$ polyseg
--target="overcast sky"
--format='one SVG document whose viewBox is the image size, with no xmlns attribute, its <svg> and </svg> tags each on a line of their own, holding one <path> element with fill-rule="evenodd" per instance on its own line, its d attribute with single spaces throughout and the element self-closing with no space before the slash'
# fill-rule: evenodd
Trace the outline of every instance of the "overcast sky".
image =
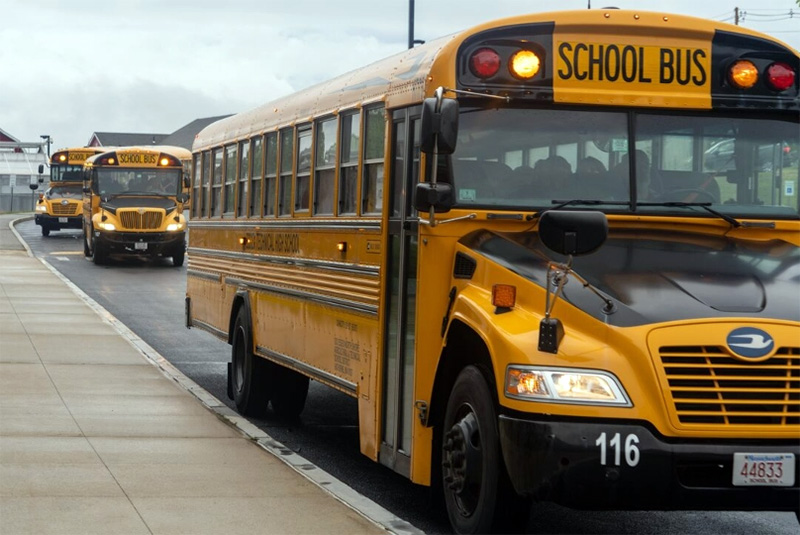
<svg viewBox="0 0 800 535">
<path fill-rule="evenodd" d="M 52 135 L 53 148 L 85 145 L 94 131 L 170 133 L 197 118 L 240 112 L 408 48 L 408 0 L 212 0 L 2 0 L 0 22 L 0 128 L 21 141 L 39 141 L 42 134 Z M 800 7 L 792 0 L 590 0 L 593 8 L 608 6 L 679 13 L 733 22 L 734 6 L 744 11 L 742 26 L 765 32 L 800 50 Z M 586 9 L 588 0 L 416 0 L 415 37 L 427 41 L 494 18 L 555 9 Z M 776 21 L 791 11 L 795 18 Z"/>
</svg>

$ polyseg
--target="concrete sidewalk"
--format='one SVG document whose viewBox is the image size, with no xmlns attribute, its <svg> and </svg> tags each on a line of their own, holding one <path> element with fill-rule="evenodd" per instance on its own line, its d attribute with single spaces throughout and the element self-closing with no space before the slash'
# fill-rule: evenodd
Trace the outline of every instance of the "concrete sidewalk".
<svg viewBox="0 0 800 535">
<path fill-rule="evenodd" d="M 420 533 L 410 526 L 282 447 L 178 372 L 145 343 L 44 262 L 29 255 L 10 228 L 10 222 L 20 216 L 0 215 L 0 534 L 216 534 L 245 533 L 290 534 L 347 534 Z"/>
</svg>

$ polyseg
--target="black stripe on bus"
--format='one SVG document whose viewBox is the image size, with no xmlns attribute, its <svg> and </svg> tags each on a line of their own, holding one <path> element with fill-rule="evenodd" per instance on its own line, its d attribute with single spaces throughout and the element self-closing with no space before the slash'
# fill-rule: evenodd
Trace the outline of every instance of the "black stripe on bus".
<svg viewBox="0 0 800 535">
<path fill-rule="evenodd" d="M 357 220 L 353 219 L 333 220 L 299 219 L 295 220 L 281 219 L 274 220 L 254 220 L 250 221 L 234 220 L 221 220 L 217 221 L 205 220 L 193 220 L 189 221 L 189 227 L 200 229 L 206 228 L 215 229 L 222 228 L 251 229 L 268 229 L 272 227 L 287 228 L 301 228 L 305 230 L 312 230 L 371 229 L 380 230 L 381 220 Z"/>
<path fill-rule="evenodd" d="M 261 263 L 281 265 L 304 266 L 335 272 L 373 276 L 378 277 L 380 270 L 378 266 L 357 265 L 337 262 L 296 257 L 291 257 L 268 255 L 258 255 L 251 253 L 228 251 L 190 247 L 188 251 L 189 255 L 196 255 L 197 257 L 235 259 Z"/>
</svg>

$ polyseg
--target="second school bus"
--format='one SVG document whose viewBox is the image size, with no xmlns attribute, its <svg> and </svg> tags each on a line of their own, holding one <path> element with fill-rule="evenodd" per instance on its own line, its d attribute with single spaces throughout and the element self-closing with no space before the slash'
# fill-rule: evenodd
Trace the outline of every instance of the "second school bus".
<svg viewBox="0 0 800 535">
<path fill-rule="evenodd" d="M 69 228 L 82 229 L 82 189 L 83 165 L 88 157 L 108 150 L 107 148 L 85 147 L 60 149 L 51 156 L 49 164 L 49 178 L 48 187 L 40 197 L 35 208 L 35 224 L 39 225 L 43 236 L 49 236 L 51 231 Z M 43 174 L 44 166 L 40 164 L 39 173 Z"/>
<path fill-rule="evenodd" d="M 493 22 L 424 45 L 207 127 L 196 137 L 187 290 L 187 324 L 213 333 L 232 345 L 228 387 L 240 413 L 298 415 L 303 409 L 310 377 L 358 399 L 361 452 L 415 482 L 441 488 L 453 530 L 464 534 L 513 529 L 526 522 L 532 500 L 593 509 L 711 509 L 796 511 L 800 500 L 797 456 L 800 452 L 800 218 L 797 189 L 800 142 L 797 53 L 772 38 L 738 27 L 676 15 L 612 10 L 526 15 Z"/>
<path fill-rule="evenodd" d="M 189 196 L 185 189 L 189 179 L 185 175 L 185 162 L 190 160 L 190 152 L 185 148 L 168 146 L 118 147 L 88 158 L 84 165 L 83 212 L 84 254 L 99 265 L 107 263 L 111 254 L 170 258 L 176 267 L 183 266 L 186 246 L 186 222 L 183 211 Z"/>
</svg>

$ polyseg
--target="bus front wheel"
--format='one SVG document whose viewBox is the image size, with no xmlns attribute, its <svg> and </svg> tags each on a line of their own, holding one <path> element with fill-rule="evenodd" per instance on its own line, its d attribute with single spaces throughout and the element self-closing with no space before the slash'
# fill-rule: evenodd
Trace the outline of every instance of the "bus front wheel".
<svg viewBox="0 0 800 535">
<path fill-rule="evenodd" d="M 530 502 L 517 496 L 513 491 L 506 475 L 499 444 L 495 403 L 483 374 L 474 366 L 468 366 L 461 371 L 450 394 L 443 423 L 441 444 L 442 476 L 444 499 L 450 522 L 456 533 L 464 534 L 517 531 L 524 528 L 527 522 Z"/>
<path fill-rule="evenodd" d="M 236 317 L 232 339 L 232 364 L 229 380 L 234 402 L 240 414 L 251 416 L 263 416 L 266 411 L 270 398 L 271 391 L 269 377 L 269 363 L 253 354 L 252 335 L 252 325 L 249 310 L 246 306 L 242 306 L 239 310 Z"/>
<path fill-rule="evenodd" d="M 104 246 L 97 240 L 93 240 L 93 245 L 92 249 L 93 255 L 93 260 L 95 265 L 103 265 L 107 264 L 108 260 L 108 254 Z"/>
<path fill-rule="evenodd" d="M 41 233 L 43 237 L 48 237 L 50 233 L 50 228 L 43 224 L 41 227 Z"/>
<path fill-rule="evenodd" d="M 175 267 L 181 267 L 184 263 L 185 255 L 185 251 L 183 246 L 172 255 L 172 262 Z"/>
</svg>

